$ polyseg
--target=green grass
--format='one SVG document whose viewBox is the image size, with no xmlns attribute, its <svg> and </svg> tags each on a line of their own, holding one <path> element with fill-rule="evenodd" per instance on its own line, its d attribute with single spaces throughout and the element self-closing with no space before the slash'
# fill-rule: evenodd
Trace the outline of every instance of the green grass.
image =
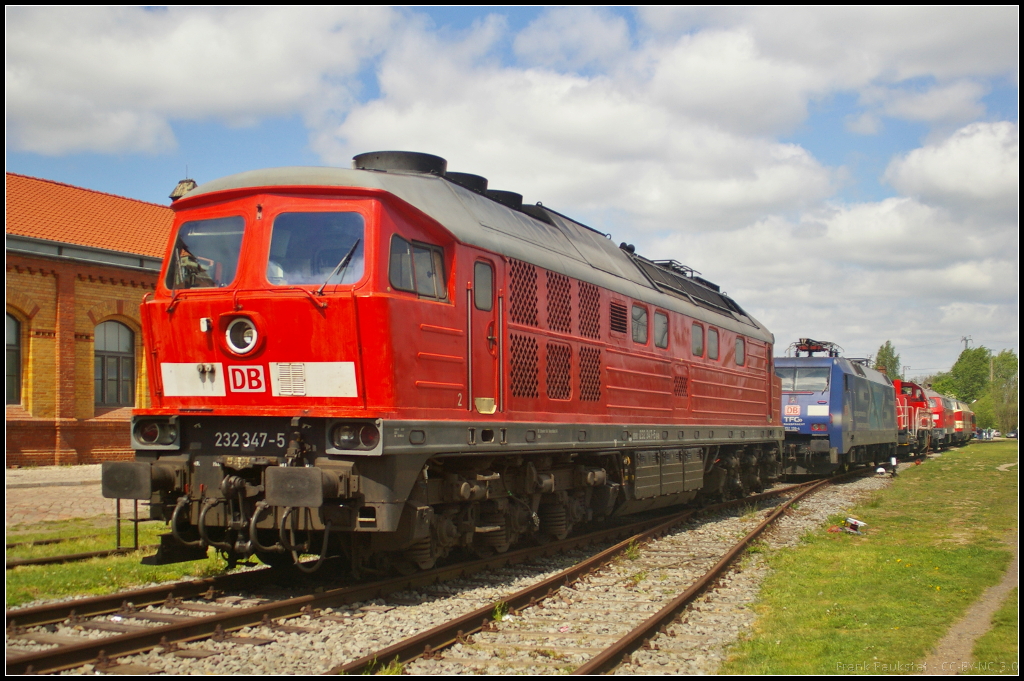
<svg viewBox="0 0 1024 681">
<path fill-rule="evenodd" d="M 825 526 L 809 534 L 800 545 L 768 556 L 773 573 L 764 583 L 757 609 L 760 617 L 750 637 L 736 645 L 721 672 L 762 674 L 895 673 L 917 671 L 906 666 L 920 661 L 985 588 L 998 582 L 1012 557 L 1004 541 L 1016 527 L 1017 473 L 996 471 L 996 466 L 1017 460 L 1016 443 L 966 447 L 905 471 L 890 486 L 847 514 L 868 523 L 866 536 L 825 533 Z"/>
<path fill-rule="evenodd" d="M 1018 589 L 1014 588 L 992 619 L 992 629 L 981 637 L 976 643 L 973 650 L 971 668 L 962 672 L 968 674 L 1008 674 L 1017 675 L 1019 671 L 1018 642 Z"/>
<path fill-rule="evenodd" d="M 140 563 L 141 557 L 155 552 L 150 550 L 59 565 L 20 566 L 6 572 L 6 607 L 13 607 L 37 600 L 82 595 L 99 595 L 156 582 L 176 580 L 186 576 L 210 576 L 223 573 L 227 564 L 213 553 L 206 560 L 159 566 L 147 566 Z M 7 549 L 7 558 L 33 558 L 114 549 L 116 544 L 113 519 L 77 519 L 65 521 L 16 526 L 7 530 L 7 541 L 11 543 L 62 537 L 78 537 L 95 533 L 98 537 L 48 545 Z M 140 545 L 159 544 L 159 535 L 167 531 L 162 522 L 140 523 Z M 132 545 L 131 522 L 122 524 L 122 545 Z"/>
</svg>

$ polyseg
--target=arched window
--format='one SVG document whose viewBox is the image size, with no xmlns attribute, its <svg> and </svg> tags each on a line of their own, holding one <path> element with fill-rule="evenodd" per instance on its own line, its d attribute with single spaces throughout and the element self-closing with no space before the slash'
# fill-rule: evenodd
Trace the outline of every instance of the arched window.
<svg viewBox="0 0 1024 681">
<path fill-rule="evenodd" d="M 5 358 L 6 376 L 6 404 L 21 404 L 21 323 L 10 314 L 6 314 L 5 330 L 6 340 L 6 354 Z"/>
<path fill-rule="evenodd" d="M 134 334 L 127 326 L 115 321 L 108 321 L 100 324 L 95 328 L 95 356 L 94 363 L 95 395 L 95 405 L 101 407 L 134 406 L 134 379 L 135 373 Z"/>
</svg>

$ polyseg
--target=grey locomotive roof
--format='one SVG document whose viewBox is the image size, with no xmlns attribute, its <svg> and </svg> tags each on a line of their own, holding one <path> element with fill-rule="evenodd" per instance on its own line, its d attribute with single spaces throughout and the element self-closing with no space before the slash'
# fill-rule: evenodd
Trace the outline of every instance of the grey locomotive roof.
<svg viewBox="0 0 1024 681">
<path fill-rule="evenodd" d="M 814 356 L 810 357 L 775 357 L 775 366 L 780 368 L 795 367 L 825 367 L 834 365 L 838 366 L 843 373 L 853 375 L 858 375 L 872 382 L 892 386 L 892 381 L 883 373 L 859 363 L 860 369 L 859 373 L 854 367 L 854 361 L 843 357 L 825 357 Z"/>
<path fill-rule="evenodd" d="M 205 183 L 192 190 L 180 201 L 187 206 L 188 200 L 206 194 L 233 189 L 298 186 L 349 186 L 384 190 L 412 205 L 444 226 L 461 242 L 504 255 L 616 291 L 624 295 L 690 316 L 745 335 L 774 343 L 774 337 L 765 327 L 748 315 L 716 312 L 658 290 L 627 254 L 602 234 L 557 214 L 549 213 L 553 224 L 548 224 L 432 174 L 390 171 L 386 172 L 324 167 L 285 167 L 244 172 Z"/>
</svg>

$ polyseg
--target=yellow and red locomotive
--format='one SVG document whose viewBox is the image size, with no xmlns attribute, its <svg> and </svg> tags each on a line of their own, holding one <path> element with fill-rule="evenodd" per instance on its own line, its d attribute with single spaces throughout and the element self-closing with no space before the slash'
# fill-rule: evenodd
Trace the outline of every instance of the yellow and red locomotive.
<svg viewBox="0 0 1024 681">
<path fill-rule="evenodd" d="M 353 168 L 288 168 L 248 172 L 203 184 L 174 203 L 175 226 L 157 291 L 142 306 L 152 407 L 135 411 L 131 432 L 136 461 L 103 464 L 103 495 L 150 501 L 152 516 L 170 521 L 172 539 L 161 549 L 165 560 L 194 558 L 213 545 L 233 558 L 255 554 L 269 564 L 292 563 L 302 552 L 345 555 L 354 567 L 429 567 L 457 546 L 484 554 L 504 551 L 519 539 L 561 537 L 590 519 L 760 490 L 780 474 L 780 383 L 772 367 L 772 334 L 715 286 L 678 262 L 649 260 L 604 235 L 542 205 L 523 205 L 520 194 L 490 190 L 480 176 L 449 172 L 440 157 L 408 152 L 380 152 L 355 156 Z"/>
</svg>

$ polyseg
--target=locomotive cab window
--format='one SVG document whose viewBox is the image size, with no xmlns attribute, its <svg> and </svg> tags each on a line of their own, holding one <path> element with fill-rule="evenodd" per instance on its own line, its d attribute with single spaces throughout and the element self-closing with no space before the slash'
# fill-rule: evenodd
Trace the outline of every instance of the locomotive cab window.
<svg viewBox="0 0 1024 681">
<path fill-rule="evenodd" d="M 703 356 L 704 350 L 704 328 L 699 324 L 695 323 L 692 325 L 691 342 L 692 356 Z"/>
<path fill-rule="evenodd" d="M 234 280 L 238 264 L 245 223 L 241 216 L 229 217 L 185 222 L 180 226 L 171 255 L 165 281 L 166 286 L 171 289 L 214 288 L 226 286 Z"/>
<path fill-rule="evenodd" d="M 782 381 L 782 390 L 794 392 L 824 392 L 829 386 L 830 369 L 826 367 L 804 367 L 800 368 L 788 367 L 775 367 L 775 373 Z"/>
<path fill-rule="evenodd" d="M 389 282 L 394 289 L 416 293 L 423 297 L 435 298 L 439 300 L 447 300 L 447 286 L 444 268 L 443 250 L 436 246 L 407 241 L 397 235 L 393 235 L 391 243 L 389 269 Z"/>
<path fill-rule="evenodd" d="M 664 349 L 668 347 L 669 329 L 669 320 L 666 314 L 659 312 L 655 312 L 654 319 L 654 341 L 656 347 Z"/>
<path fill-rule="evenodd" d="M 718 333 L 717 329 L 710 328 L 708 331 L 708 359 L 716 360 L 719 358 Z"/>
<path fill-rule="evenodd" d="M 483 311 L 490 311 L 493 306 L 493 269 L 489 264 L 482 262 L 476 262 L 474 268 L 474 304 L 477 309 Z"/>
<path fill-rule="evenodd" d="M 358 212 L 304 212 L 279 214 L 274 220 L 269 259 L 266 272 L 267 280 L 274 285 L 295 285 L 352 284 L 362 279 L 364 268 L 364 218 Z"/>
<path fill-rule="evenodd" d="M 743 338 L 736 338 L 735 359 L 735 364 L 738 366 L 744 366 L 745 362 L 745 342 Z"/>
<path fill-rule="evenodd" d="M 632 338 L 635 343 L 646 345 L 648 340 L 648 313 L 646 309 L 642 307 L 634 305 L 632 308 Z"/>
</svg>

